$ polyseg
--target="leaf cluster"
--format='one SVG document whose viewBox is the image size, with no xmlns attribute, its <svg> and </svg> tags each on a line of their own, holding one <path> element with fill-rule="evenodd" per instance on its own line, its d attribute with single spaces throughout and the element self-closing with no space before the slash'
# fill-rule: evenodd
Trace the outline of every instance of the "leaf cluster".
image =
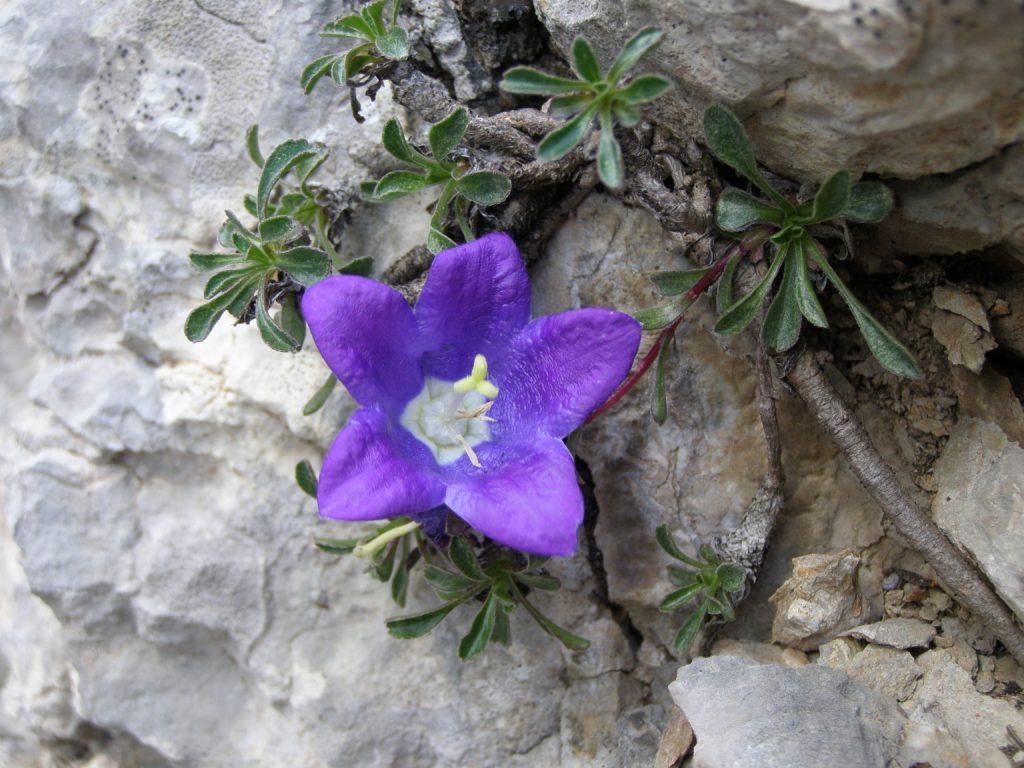
<svg viewBox="0 0 1024 768">
<path fill-rule="evenodd" d="M 606 186 L 615 189 L 622 187 L 624 179 L 622 152 L 614 133 L 615 124 L 632 127 L 641 119 L 640 105 L 655 100 L 671 87 L 671 83 L 663 77 L 651 74 L 640 75 L 624 83 L 622 79 L 662 38 L 661 30 L 651 27 L 642 30 L 630 39 L 607 71 L 603 73 L 593 50 L 585 38 L 577 37 L 572 46 L 572 65 L 577 78 L 565 78 L 545 73 L 529 67 L 514 67 L 506 72 L 500 84 L 504 91 L 520 94 L 554 96 L 549 109 L 552 115 L 570 118 L 564 124 L 546 135 L 537 148 L 537 159 L 547 162 L 561 158 L 580 144 L 595 119 L 600 123 L 600 137 L 597 156 L 599 177 Z"/>
<path fill-rule="evenodd" d="M 755 227 L 769 227 L 773 254 L 766 275 L 752 291 L 723 308 L 715 330 L 729 335 L 747 328 L 765 302 L 771 300 L 763 326 L 764 341 L 778 351 L 788 350 L 797 342 L 803 320 L 823 329 L 829 325 L 818 297 L 818 285 L 812 276 L 811 264 L 833 285 L 850 310 L 872 354 L 890 371 L 913 379 L 922 374 L 911 353 L 874 318 L 841 279 L 828 260 L 824 249 L 810 231 L 813 226 L 834 221 L 845 227 L 845 222 L 878 223 L 889 213 L 893 202 L 891 191 L 879 182 L 854 183 L 851 173 L 842 169 L 824 181 L 812 199 L 795 203 L 773 187 L 758 168 L 748 136 L 737 116 L 724 106 L 716 105 L 704 112 L 704 131 L 707 143 L 717 157 L 746 178 L 767 197 L 767 201 L 733 187 L 725 190 L 716 204 L 716 223 L 725 232 L 736 233 Z M 781 274 L 781 281 L 772 298 L 772 288 Z M 731 300 L 724 275 L 722 285 Z"/>
<path fill-rule="evenodd" d="M 469 203 L 485 206 L 497 205 L 506 200 L 511 191 L 511 182 L 505 175 L 491 171 L 470 171 L 465 162 L 453 156 L 464 136 L 469 124 L 469 114 L 465 108 L 459 107 L 443 120 L 431 126 L 428 133 L 429 155 L 412 146 L 398 121 L 392 118 L 384 125 L 382 143 L 387 152 L 416 170 L 397 170 L 387 173 L 379 180 L 362 182 L 361 194 L 370 202 L 387 202 L 432 186 L 441 185 L 441 192 L 434 206 L 427 242 L 428 249 L 434 253 L 455 246 L 455 242 L 444 233 L 445 221 L 450 208 L 454 206 L 456 217 L 465 238 L 470 241 L 474 237 L 468 222 Z"/>
<path fill-rule="evenodd" d="M 405 59 L 409 54 L 409 44 L 407 31 L 397 25 L 401 0 L 375 0 L 362 8 L 358 13 L 340 17 L 324 26 L 320 33 L 322 37 L 355 39 L 360 42 L 345 52 L 325 55 L 313 61 L 303 70 L 300 80 L 305 93 L 309 94 L 319 81 L 327 75 L 338 85 L 351 85 L 356 75 L 365 70 L 368 66 L 390 60 L 395 61 Z M 387 7 L 390 3 L 391 11 L 387 15 Z"/>
<path fill-rule="evenodd" d="M 670 579 L 679 587 L 662 600 L 659 609 L 664 612 L 672 612 L 685 604 L 696 601 L 697 607 L 689 616 L 675 636 L 673 645 L 678 653 L 687 653 L 706 618 L 719 615 L 728 622 L 736 618 L 731 596 L 742 591 L 745 585 L 746 573 L 740 566 L 723 562 L 709 545 L 700 545 L 698 558 L 689 557 L 679 549 L 666 526 L 660 526 L 656 532 L 657 542 L 668 555 L 691 568 L 669 567 Z"/>
<path fill-rule="evenodd" d="M 226 212 L 227 220 L 220 230 L 218 240 L 227 252 L 191 252 L 190 257 L 193 268 L 212 273 L 203 289 L 206 302 L 190 312 L 185 324 L 186 337 L 193 342 L 203 341 L 226 311 L 242 323 L 254 320 L 265 343 L 276 351 L 293 352 L 301 348 L 306 334 L 306 327 L 298 308 L 298 297 L 304 287 L 319 281 L 330 273 L 333 249 L 326 234 L 327 216 L 317 197 L 318 193 L 310 184 L 310 178 L 326 159 L 328 152 L 323 145 L 300 139 L 285 141 L 264 158 L 259 146 L 258 129 L 254 125 L 246 134 L 249 156 L 262 169 L 256 194 L 245 196 L 244 207 L 257 221 L 253 227 L 248 227 L 231 211 Z M 288 174 L 295 174 L 297 190 L 283 191 L 280 185 Z M 344 266 L 343 271 L 359 272 L 367 269 L 366 259 Z M 278 320 L 271 318 L 270 309 L 276 303 L 281 304 Z"/>
<path fill-rule="evenodd" d="M 589 648 L 589 641 L 573 634 L 548 618 L 529 600 L 528 595 L 532 590 L 555 591 L 560 588 L 559 580 L 543 571 L 544 558 L 525 556 L 501 547 L 486 562 L 481 560 L 467 537 L 453 536 L 444 555 L 444 565 L 427 564 L 423 575 L 443 604 L 428 611 L 387 621 L 388 633 L 399 639 L 417 638 L 429 633 L 458 606 L 472 602 L 479 602 L 480 606 L 467 634 L 461 640 L 458 651 L 460 659 L 466 660 L 480 654 L 489 643 L 500 643 L 507 646 L 511 641 L 510 616 L 520 604 L 545 632 L 573 651 Z"/>
</svg>

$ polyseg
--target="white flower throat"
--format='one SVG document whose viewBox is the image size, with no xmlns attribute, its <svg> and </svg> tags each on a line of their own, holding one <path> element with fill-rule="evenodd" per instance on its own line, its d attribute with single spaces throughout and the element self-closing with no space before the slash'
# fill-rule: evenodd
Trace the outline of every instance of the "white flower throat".
<svg viewBox="0 0 1024 768">
<path fill-rule="evenodd" d="M 448 465 L 467 454 L 473 466 L 481 466 L 473 448 L 491 438 L 489 424 L 495 420 L 487 415 L 499 390 L 487 378 L 487 361 L 483 355 L 476 355 L 472 374 L 453 383 L 427 376 L 422 391 L 407 404 L 400 418 L 400 424 L 422 443 L 428 447 L 440 465 Z"/>
</svg>

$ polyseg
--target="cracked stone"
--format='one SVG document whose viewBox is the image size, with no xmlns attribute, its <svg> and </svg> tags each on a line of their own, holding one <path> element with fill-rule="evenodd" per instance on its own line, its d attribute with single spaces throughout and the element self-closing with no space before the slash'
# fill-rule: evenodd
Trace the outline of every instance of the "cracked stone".
<svg viewBox="0 0 1024 768">
<path fill-rule="evenodd" d="M 849 630 L 845 634 L 867 642 L 899 649 L 918 648 L 927 648 L 936 634 L 935 628 L 926 622 L 917 619 L 900 617 L 887 619 L 871 624 L 862 625 Z"/>
</svg>

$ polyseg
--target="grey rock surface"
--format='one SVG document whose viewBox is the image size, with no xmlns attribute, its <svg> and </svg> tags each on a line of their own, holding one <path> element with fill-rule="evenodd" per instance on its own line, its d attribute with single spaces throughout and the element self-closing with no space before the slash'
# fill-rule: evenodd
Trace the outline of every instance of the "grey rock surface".
<svg viewBox="0 0 1024 768">
<path fill-rule="evenodd" d="M 925 761 L 937 768 L 972 765 L 967 756 L 943 731 L 909 721 L 895 700 L 857 685 L 842 672 L 816 664 L 793 668 L 729 656 L 698 659 L 680 669 L 669 690 L 692 726 L 697 739 L 693 761 L 694 768 L 820 768 L 824 766 L 847 766 L 851 768 L 876 768 L 896 762 L 903 766 Z"/>
<path fill-rule="evenodd" d="M 1018 617 L 1024 619 L 1024 562 L 1019 555 L 1024 549 L 1024 451 L 1019 444 L 1010 441 L 998 427 L 990 423 L 968 418 L 958 424 L 935 467 L 937 489 L 932 508 L 934 519 L 955 541 L 968 550 Z"/>
<path fill-rule="evenodd" d="M 898 617 L 855 627 L 844 634 L 872 643 L 899 649 L 920 648 L 927 648 L 936 634 L 935 628 L 931 625 L 918 619 Z"/>
</svg>

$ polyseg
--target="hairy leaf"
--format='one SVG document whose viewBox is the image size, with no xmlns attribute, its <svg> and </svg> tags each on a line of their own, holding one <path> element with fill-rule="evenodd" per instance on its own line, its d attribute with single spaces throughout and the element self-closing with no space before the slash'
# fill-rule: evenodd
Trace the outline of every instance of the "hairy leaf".
<svg viewBox="0 0 1024 768">
<path fill-rule="evenodd" d="M 688 653 L 696 637 L 707 614 L 707 603 L 702 603 L 698 609 L 693 613 L 676 634 L 673 644 L 677 653 Z"/>
<path fill-rule="evenodd" d="M 262 167 L 264 163 L 264 159 L 259 144 L 259 130 L 257 124 L 253 124 L 248 129 L 246 133 L 246 141 L 247 151 L 250 158 L 257 166 Z"/>
<path fill-rule="evenodd" d="M 705 138 L 712 151 L 719 159 L 745 176 L 757 186 L 785 211 L 790 212 L 794 210 L 792 204 L 787 200 L 770 185 L 758 169 L 747 134 L 737 116 L 730 110 L 722 105 L 713 105 L 705 111 L 703 121 Z"/>
<path fill-rule="evenodd" d="M 260 239 L 265 243 L 289 242 L 302 235 L 302 229 L 298 223 L 289 216 L 283 215 L 266 218 L 261 221 L 258 228 Z"/>
<path fill-rule="evenodd" d="M 649 277 L 663 296 L 675 296 L 685 293 L 700 281 L 708 273 L 709 267 L 683 271 L 665 271 L 652 273 Z"/>
<path fill-rule="evenodd" d="M 648 27 L 641 30 L 626 43 L 619 55 L 613 63 L 607 75 L 607 81 L 614 84 L 646 54 L 659 43 L 662 37 L 662 32 L 655 27 Z"/>
<path fill-rule="evenodd" d="M 489 578 L 480 566 L 467 539 L 462 536 L 455 536 L 451 538 L 448 554 L 452 562 L 466 577 L 475 581 L 489 581 Z"/>
<path fill-rule="evenodd" d="M 553 98 L 550 103 L 549 110 L 549 114 L 554 117 L 561 118 L 566 118 L 574 115 L 591 103 L 594 98 L 593 94 L 587 93 L 579 93 L 570 95 Z"/>
<path fill-rule="evenodd" d="M 241 298 L 250 298 L 260 278 L 257 274 L 245 280 L 241 281 L 233 288 L 219 295 L 211 301 L 201 305 L 190 312 L 186 320 L 185 329 L 186 337 L 194 343 L 204 340 L 225 311 Z"/>
<path fill-rule="evenodd" d="M 665 372 L 667 361 L 674 338 L 674 334 L 665 339 L 658 354 L 655 367 L 655 378 L 652 390 L 651 411 L 653 420 L 659 425 L 664 423 L 667 417 L 667 402 L 665 378 Z"/>
<path fill-rule="evenodd" d="M 385 150 L 398 159 L 419 166 L 429 168 L 433 167 L 434 163 L 417 151 L 413 149 L 406 139 L 403 129 L 397 119 L 391 118 L 386 123 L 382 133 L 382 142 Z"/>
<path fill-rule="evenodd" d="M 387 631 L 394 637 L 400 639 L 412 639 L 424 636 L 434 629 L 461 601 L 454 601 L 431 610 L 415 615 L 392 619 L 386 621 Z"/>
<path fill-rule="evenodd" d="M 492 591 L 485 600 L 483 606 L 472 623 L 469 631 L 459 644 L 459 657 L 463 660 L 468 660 L 483 651 L 490 639 L 494 630 L 497 607 L 497 601 Z"/>
<path fill-rule="evenodd" d="M 617 92 L 616 97 L 632 105 L 653 101 L 666 92 L 672 85 L 671 81 L 657 75 L 641 75 L 631 81 L 627 86 Z"/>
<path fill-rule="evenodd" d="M 301 349 L 304 343 L 306 335 L 306 325 L 298 306 L 298 297 L 293 293 L 287 295 L 281 300 L 280 321 L 281 328 L 290 336 L 295 339 L 297 349 Z"/>
<path fill-rule="evenodd" d="M 191 265 L 199 271 L 210 271 L 219 269 L 223 267 L 239 263 L 245 260 L 245 254 L 237 252 L 225 253 L 211 253 L 193 252 L 189 254 Z"/>
<path fill-rule="evenodd" d="M 737 565 L 729 563 L 722 563 L 716 570 L 721 582 L 723 589 L 728 592 L 737 592 L 743 588 L 746 578 L 747 572 L 741 567 Z"/>
<path fill-rule="evenodd" d="M 345 539 L 345 540 L 329 538 L 315 538 L 314 543 L 320 550 L 332 554 L 350 554 L 360 542 L 360 538 Z"/>
<path fill-rule="evenodd" d="M 776 207 L 761 201 L 745 192 L 733 187 L 728 187 L 719 198 L 716 205 L 716 223 L 723 230 L 729 232 L 737 232 L 757 223 L 769 223 L 781 226 L 784 216 L 783 212 Z"/>
<path fill-rule="evenodd" d="M 298 341 L 273 321 L 269 314 L 265 298 L 266 289 L 264 285 L 257 293 L 257 303 L 256 320 L 258 329 L 262 338 L 266 344 L 276 351 L 287 352 L 296 352 L 299 346 Z"/>
<path fill-rule="evenodd" d="M 447 601 L 461 597 L 473 590 L 481 590 L 481 583 L 466 577 L 460 573 L 455 573 L 430 565 L 426 565 L 423 575 L 440 598 Z"/>
<path fill-rule="evenodd" d="M 482 206 L 488 206 L 500 204 L 508 198 L 512 188 L 511 181 L 502 174 L 490 171 L 479 171 L 466 174 L 458 179 L 456 183 L 457 191 L 464 197 Z"/>
<path fill-rule="evenodd" d="M 529 67 L 515 67 L 505 72 L 499 85 L 501 89 L 511 93 L 534 95 L 559 95 L 575 93 L 587 89 L 587 84 L 579 81 L 547 74 Z"/>
<path fill-rule="evenodd" d="M 372 41 L 375 35 L 369 24 L 360 16 L 354 14 L 340 18 L 325 25 L 319 34 L 324 37 L 336 37 L 361 39 L 367 41 Z"/>
<path fill-rule="evenodd" d="M 296 482 L 300 489 L 309 496 L 316 499 L 317 495 L 318 485 L 317 475 L 311 464 L 308 460 L 302 460 L 296 465 L 295 472 L 295 476 Z"/>
<path fill-rule="evenodd" d="M 605 103 L 600 112 L 600 122 L 601 130 L 598 151 L 597 161 L 599 176 L 603 184 L 610 189 L 618 189 L 622 187 L 624 174 L 623 163 L 621 148 L 614 134 L 614 123 L 610 103 Z"/>
<path fill-rule="evenodd" d="M 525 572 L 516 575 L 516 578 L 522 583 L 532 588 L 547 591 L 557 591 L 561 586 L 561 582 L 554 576 Z"/>
<path fill-rule="evenodd" d="M 735 334 L 745 329 L 753 319 L 766 298 L 782 265 L 787 250 L 784 246 L 778 252 L 765 276 L 752 291 L 729 307 L 721 316 L 715 326 L 717 332 L 725 334 Z"/>
<path fill-rule="evenodd" d="M 806 260 L 808 235 L 805 233 L 804 237 L 793 246 L 794 252 L 792 257 L 795 261 L 795 265 L 797 281 L 797 295 L 801 313 L 809 322 L 818 327 L 827 329 L 828 323 L 824 311 L 817 297 L 815 287 L 810 276 Z"/>
<path fill-rule="evenodd" d="M 722 274 L 718 280 L 716 298 L 716 310 L 719 315 L 725 312 L 733 302 L 732 294 L 734 276 L 737 266 L 744 256 L 744 251 L 737 247 L 728 260 Z"/>
<path fill-rule="evenodd" d="M 850 200 L 852 185 L 852 177 L 848 171 L 842 170 L 832 175 L 821 185 L 814 198 L 811 218 L 811 222 L 820 222 L 829 220 L 842 214 L 848 207 Z"/>
<path fill-rule="evenodd" d="M 584 80 L 595 83 L 601 80 L 600 67 L 592 48 L 586 39 L 581 36 L 576 37 L 572 45 L 572 56 L 575 70 Z"/>
<path fill-rule="evenodd" d="M 842 218 L 852 221 L 866 223 L 877 223 L 883 220 L 889 213 L 893 205 L 893 196 L 891 190 L 886 186 L 878 182 L 862 182 L 857 184 L 852 188 L 849 202 L 841 214 Z"/>
<path fill-rule="evenodd" d="M 326 277 L 330 270 L 330 258 L 324 251 L 308 246 L 298 246 L 281 252 L 276 255 L 275 264 L 286 272 L 297 282 L 306 286 L 312 285 Z"/>
<path fill-rule="evenodd" d="M 434 159 L 439 162 L 443 162 L 447 156 L 451 152 L 460 144 L 469 124 L 469 112 L 463 107 L 458 107 L 449 115 L 439 122 L 431 126 L 428 133 L 428 140 Z"/>
<path fill-rule="evenodd" d="M 342 266 L 338 270 L 339 274 L 356 275 L 356 276 L 369 277 L 373 272 L 374 261 L 372 257 L 357 257 Z"/>
<path fill-rule="evenodd" d="M 642 116 L 641 112 L 638 106 L 619 101 L 615 101 L 613 107 L 615 116 L 619 124 L 625 127 L 631 127 L 636 125 L 640 120 Z"/>
<path fill-rule="evenodd" d="M 400 60 L 406 58 L 409 53 L 408 33 L 400 27 L 394 27 L 376 38 L 375 44 L 377 49 L 382 55 L 391 60 Z"/>
<path fill-rule="evenodd" d="M 204 289 L 204 298 L 209 299 L 216 295 L 232 288 L 239 283 L 249 280 L 252 276 L 262 274 L 263 269 L 259 265 L 248 265 L 220 271 L 210 277 Z"/>
<path fill-rule="evenodd" d="M 323 146 L 312 144 L 305 140 L 289 140 L 276 147 L 265 162 L 258 186 L 257 193 L 257 209 L 260 219 L 265 218 L 266 210 L 273 189 L 285 174 L 303 160 L 315 155 L 326 156 L 327 150 Z"/>
<path fill-rule="evenodd" d="M 329 74 L 333 65 L 341 58 L 338 54 L 330 54 L 321 57 L 310 63 L 301 73 L 300 82 L 305 94 L 309 94 L 321 79 Z"/>
<path fill-rule="evenodd" d="M 763 338 L 769 346 L 780 352 L 789 350 L 798 340 L 802 317 L 800 307 L 799 289 L 795 261 L 795 247 L 789 249 L 784 266 L 783 277 L 778 291 L 768 310 L 763 327 Z"/>
<path fill-rule="evenodd" d="M 383 202 L 399 198 L 422 189 L 428 185 L 428 179 L 423 175 L 409 170 L 397 170 L 386 174 L 373 186 L 372 199 L 378 202 Z"/>
<path fill-rule="evenodd" d="M 569 121 L 547 134 L 537 147 L 537 158 L 544 162 L 550 162 L 561 158 L 578 145 L 586 133 L 594 116 L 600 108 L 600 103 L 595 101 Z"/>
<path fill-rule="evenodd" d="M 662 600 L 659 606 L 659 610 L 663 612 L 671 612 L 690 600 L 700 592 L 703 588 L 702 583 L 693 583 L 672 592 Z"/>
<path fill-rule="evenodd" d="M 571 650 L 585 650 L 590 647 L 590 642 L 584 638 L 575 635 L 557 624 L 540 612 L 522 593 L 513 583 L 511 589 L 518 601 L 525 607 L 532 617 L 545 632 L 559 640 L 565 647 Z"/>
<path fill-rule="evenodd" d="M 693 567 L 702 568 L 704 565 L 695 559 L 684 554 L 677 546 L 666 525 L 661 525 L 656 530 L 656 540 L 660 547 L 670 556 Z"/>
<path fill-rule="evenodd" d="M 303 415 L 310 415 L 316 412 L 322 408 L 333 391 L 338 381 L 335 375 L 332 372 L 310 399 L 304 406 L 302 410 Z"/>
</svg>

